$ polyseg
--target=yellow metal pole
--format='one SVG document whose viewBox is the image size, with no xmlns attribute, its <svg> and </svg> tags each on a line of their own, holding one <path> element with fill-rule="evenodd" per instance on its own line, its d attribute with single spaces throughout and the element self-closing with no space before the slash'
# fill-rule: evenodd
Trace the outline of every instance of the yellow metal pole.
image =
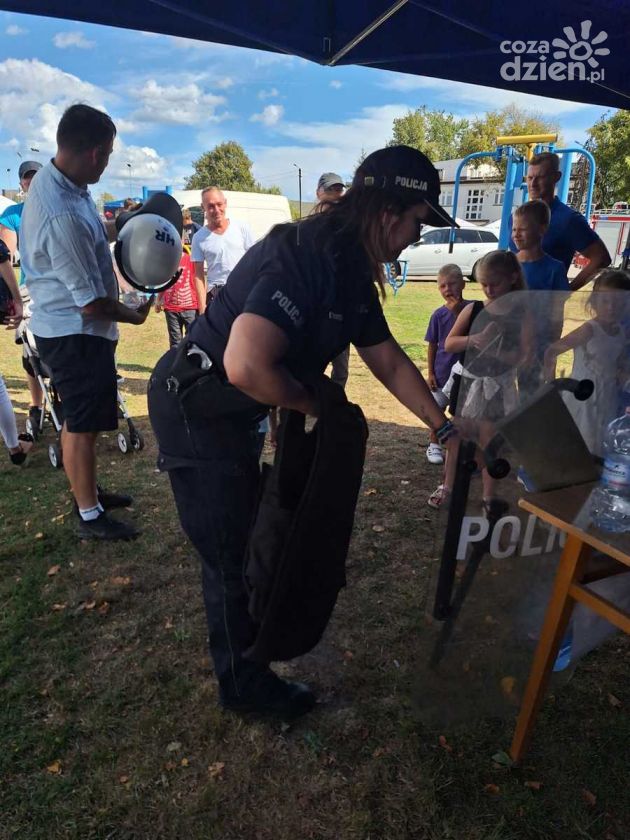
<svg viewBox="0 0 630 840">
<path fill-rule="evenodd" d="M 525 145 L 557 142 L 558 137 L 558 133 L 548 133 L 550 134 L 530 135 L 524 135 L 502 136 L 496 138 L 496 145 Z"/>
<path fill-rule="evenodd" d="M 536 145 L 543 143 L 553 143 L 557 142 L 558 137 L 557 133 L 554 134 L 550 133 L 549 134 L 531 135 L 521 135 L 501 136 L 496 138 L 496 146 L 511 145 L 527 145 L 527 160 L 529 161 L 533 155 Z"/>
</svg>

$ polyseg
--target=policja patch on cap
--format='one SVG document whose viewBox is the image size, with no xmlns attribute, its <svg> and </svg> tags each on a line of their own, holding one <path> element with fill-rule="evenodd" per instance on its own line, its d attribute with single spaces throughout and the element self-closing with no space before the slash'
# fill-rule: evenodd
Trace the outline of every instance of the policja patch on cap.
<svg viewBox="0 0 630 840">
<path fill-rule="evenodd" d="M 383 148 L 368 155 L 358 168 L 353 179 L 353 187 L 367 187 L 385 189 L 397 194 L 410 203 L 426 203 L 430 211 L 425 223 L 435 227 L 451 226 L 458 227 L 456 221 L 439 205 L 440 183 L 438 172 L 426 155 L 409 146 L 401 145 Z"/>
</svg>

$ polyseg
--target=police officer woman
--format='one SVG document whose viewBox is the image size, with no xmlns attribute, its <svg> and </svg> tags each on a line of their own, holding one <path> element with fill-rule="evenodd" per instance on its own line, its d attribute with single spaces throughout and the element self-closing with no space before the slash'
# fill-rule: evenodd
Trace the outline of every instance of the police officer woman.
<svg viewBox="0 0 630 840">
<path fill-rule="evenodd" d="M 383 288 L 383 262 L 394 261 L 405 247 L 419 239 L 422 225 L 445 226 L 454 222 L 438 205 L 440 188 L 438 172 L 423 154 L 407 146 L 397 146 L 375 151 L 361 164 L 347 193 L 323 212 L 296 223 L 277 226 L 243 256 L 214 303 L 193 325 L 185 341 L 159 360 L 149 385 L 149 415 L 159 443 L 159 468 L 168 471 L 182 527 L 202 556 L 202 579 L 211 653 L 223 708 L 293 716 L 310 710 L 316 698 L 304 684 L 284 681 L 268 668 L 244 659 L 241 653 L 253 643 L 257 630 L 250 617 L 242 575 L 243 558 L 258 489 L 257 424 L 268 406 L 279 406 L 317 416 L 318 406 L 304 383 L 325 370 L 327 364 L 351 342 L 369 369 L 402 404 L 430 426 L 444 443 L 454 431 L 435 402 L 421 374 L 389 332 L 377 291 Z M 215 373 L 196 380 L 200 371 Z"/>
</svg>

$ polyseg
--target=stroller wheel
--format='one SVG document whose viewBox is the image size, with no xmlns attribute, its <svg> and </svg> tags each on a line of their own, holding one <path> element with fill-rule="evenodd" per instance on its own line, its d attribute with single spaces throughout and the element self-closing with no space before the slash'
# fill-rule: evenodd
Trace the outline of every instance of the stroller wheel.
<svg viewBox="0 0 630 840">
<path fill-rule="evenodd" d="M 134 429 L 130 434 L 130 440 L 132 448 L 136 451 L 141 451 L 144 447 L 144 439 L 142 435 L 138 430 Z"/>
<path fill-rule="evenodd" d="M 63 465 L 61 449 L 57 444 L 50 444 L 48 448 L 48 454 L 49 460 L 53 468 L 60 469 Z"/>
<path fill-rule="evenodd" d="M 119 449 L 123 454 L 127 454 L 130 449 L 130 444 L 127 437 L 123 432 L 119 432 L 117 436 L 117 441 Z"/>
</svg>

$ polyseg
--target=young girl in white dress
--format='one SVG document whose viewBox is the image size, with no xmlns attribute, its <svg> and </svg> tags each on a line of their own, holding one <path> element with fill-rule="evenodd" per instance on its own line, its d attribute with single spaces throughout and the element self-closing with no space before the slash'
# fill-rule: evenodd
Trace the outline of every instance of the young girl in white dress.
<svg viewBox="0 0 630 840">
<path fill-rule="evenodd" d="M 579 380 L 588 379 L 594 383 L 594 392 L 586 401 L 577 401 L 570 394 L 565 401 L 590 451 L 597 456 L 602 456 L 606 426 L 618 415 L 619 396 L 627 354 L 628 335 L 624 326 L 630 309 L 630 274 L 620 270 L 608 269 L 600 273 L 595 280 L 593 290 L 586 304 L 594 317 L 550 346 L 545 353 L 545 379 L 554 379 L 557 356 L 569 350 L 574 350 L 571 377 Z"/>
</svg>

